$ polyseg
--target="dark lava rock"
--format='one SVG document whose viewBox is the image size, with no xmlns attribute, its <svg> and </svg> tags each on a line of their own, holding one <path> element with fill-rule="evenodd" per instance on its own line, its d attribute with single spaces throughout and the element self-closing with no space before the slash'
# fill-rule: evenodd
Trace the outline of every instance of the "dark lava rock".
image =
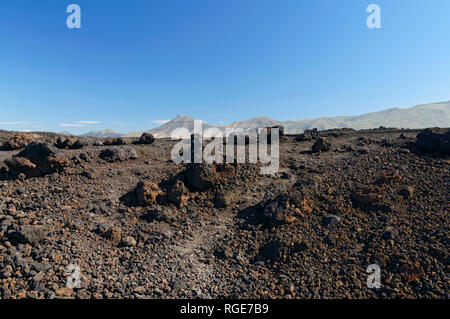
<svg viewBox="0 0 450 319">
<path fill-rule="evenodd" d="M 299 253 L 308 250 L 309 248 L 308 244 L 305 242 L 297 242 L 295 243 L 294 244 L 292 250 L 295 253 Z"/>
<path fill-rule="evenodd" d="M 205 190 L 211 188 L 214 184 L 216 178 L 215 173 L 214 167 L 210 165 L 200 164 L 192 164 L 187 167 L 185 178 L 188 184 L 192 189 L 197 190 Z"/>
<path fill-rule="evenodd" d="M 101 158 L 106 161 L 111 162 L 124 161 L 138 158 L 138 155 L 136 151 L 133 147 L 129 146 L 128 146 L 123 147 L 110 148 L 103 150 L 100 154 L 100 158 Z"/>
<path fill-rule="evenodd" d="M 162 192 L 158 186 L 157 184 L 149 182 L 139 182 L 136 187 L 134 191 L 134 192 L 136 196 L 137 203 L 141 206 L 146 206 L 151 205 L 155 203 L 158 196 L 162 194 Z"/>
<path fill-rule="evenodd" d="M 139 182 L 133 191 L 130 192 L 121 197 L 120 200 L 129 206 L 150 206 L 155 204 L 159 196 L 163 194 L 163 193 L 156 183 L 149 182 Z"/>
<path fill-rule="evenodd" d="M 389 229 L 387 229 L 383 234 L 383 238 L 386 240 L 392 240 L 394 239 L 396 234 L 395 233 L 393 230 Z"/>
<path fill-rule="evenodd" d="M 115 146 L 126 145 L 126 141 L 122 138 L 118 137 L 119 138 L 106 138 L 103 143 L 103 145 L 111 146 Z"/>
<path fill-rule="evenodd" d="M 11 172 L 19 174 L 21 173 L 31 177 L 35 175 L 37 170 L 36 165 L 27 159 L 20 157 L 16 157 L 18 158 L 7 159 L 5 162 Z"/>
<path fill-rule="evenodd" d="M 138 143 L 139 144 L 150 144 L 154 143 L 155 139 L 153 135 L 149 133 L 143 133 L 140 137 Z"/>
<path fill-rule="evenodd" d="M 292 251 L 288 242 L 282 239 L 276 239 L 278 240 L 273 240 L 269 242 L 260 248 L 258 257 L 263 260 L 271 262 L 271 263 L 279 261 L 285 260 Z"/>
<path fill-rule="evenodd" d="M 185 207 L 189 199 L 189 191 L 182 181 L 181 180 L 177 180 L 167 192 L 167 199 L 178 207 L 180 208 Z"/>
<path fill-rule="evenodd" d="M 18 133 L 13 136 L 13 138 L 6 142 L 2 145 L 1 150 L 9 151 L 23 148 L 35 141 L 34 137 L 28 134 L 24 133 Z"/>
<path fill-rule="evenodd" d="M 19 231 L 10 233 L 8 234 L 8 238 L 13 241 L 20 243 L 28 243 L 32 245 L 36 244 L 40 242 L 47 237 L 48 233 L 44 226 L 40 225 L 23 225 Z"/>
<path fill-rule="evenodd" d="M 203 191 L 208 189 L 212 187 L 217 184 L 223 183 L 231 178 L 235 177 L 236 173 L 236 167 L 229 164 L 228 163 L 215 165 L 201 164 L 194 163 L 196 164 L 189 164 L 184 174 L 186 183 L 191 189 L 196 190 Z"/>
<path fill-rule="evenodd" d="M 55 146 L 61 149 L 80 149 L 87 145 L 86 144 L 86 143 L 75 137 L 70 136 L 66 137 L 67 136 L 59 136 L 55 143 Z"/>
<path fill-rule="evenodd" d="M 55 147 L 49 143 L 33 143 L 28 146 L 16 156 L 26 158 L 38 165 L 43 164 L 47 162 L 49 157 L 63 156 L 63 153 Z"/>
<path fill-rule="evenodd" d="M 283 171 L 280 175 L 280 178 L 283 179 L 289 179 L 293 176 L 291 174 L 284 172 Z"/>
<path fill-rule="evenodd" d="M 161 221 L 169 223 L 176 221 L 178 217 L 176 212 L 172 209 L 169 207 L 157 207 L 148 210 L 144 217 L 148 222 L 157 221 L 161 222 Z"/>
<path fill-rule="evenodd" d="M 24 173 L 27 177 L 37 177 L 62 171 L 65 167 L 69 166 L 70 162 L 68 158 L 54 146 L 49 143 L 36 143 L 34 142 L 28 146 L 11 160 L 5 161 L 6 164 L 11 172 L 14 174 Z"/>
<path fill-rule="evenodd" d="M 331 149 L 331 145 L 326 138 L 321 137 L 317 139 L 316 140 L 312 147 L 312 151 L 313 153 L 326 152 L 330 150 Z"/>
<path fill-rule="evenodd" d="M 428 128 L 421 132 L 417 136 L 417 140 L 416 145 L 419 150 L 424 153 L 433 153 L 438 152 L 442 154 L 446 154 L 446 155 L 450 154 L 450 130 L 446 129 L 432 128 Z"/>
<path fill-rule="evenodd" d="M 122 237 L 122 231 L 119 227 L 115 226 L 111 226 L 103 235 L 103 237 L 104 237 L 111 241 L 115 243 L 119 243 L 121 241 Z"/>
<path fill-rule="evenodd" d="M 279 259 L 281 255 L 280 254 L 281 244 L 280 242 L 275 240 L 268 243 L 261 247 L 259 253 L 260 251 L 260 256 L 265 260 L 269 260 L 273 262 L 278 260 Z"/>
<path fill-rule="evenodd" d="M 318 139 L 320 136 L 319 132 L 318 132 L 317 128 L 312 128 L 314 129 L 307 129 L 301 134 L 295 138 L 296 143 L 297 142 L 306 141 L 310 141 Z"/>
<path fill-rule="evenodd" d="M 414 188 L 411 186 L 404 186 L 399 190 L 399 194 L 405 198 L 406 199 L 408 199 L 412 197 L 414 193 Z"/>
<path fill-rule="evenodd" d="M 258 214 L 261 221 L 264 224 L 271 227 L 288 223 L 291 223 L 295 221 L 295 217 L 298 213 L 297 209 L 299 208 L 303 198 L 300 192 L 294 192 L 291 194 L 281 194 L 272 199 L 264 200 L 259 204 L 257 208 L 259 213 Z"/>
</svg>

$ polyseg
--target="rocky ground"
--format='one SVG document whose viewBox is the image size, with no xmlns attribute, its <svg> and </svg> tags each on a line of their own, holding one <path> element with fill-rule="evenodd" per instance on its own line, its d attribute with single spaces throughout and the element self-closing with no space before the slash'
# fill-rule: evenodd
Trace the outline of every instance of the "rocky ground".
<svg viewBox="0 0 450 319">
<path fill-rule="evenodd" d="M 49 133 L 20 134 L 0 131 L 0 240 L 0 298 L 450 298 L 449 257 L 450 165 L 446 130 L 427 131 L 417 138 L 419 131 L 380 129 L 366 131 L 338 130 L 321 132 L 309 131 L 300 136 L 284 136 L 280 146 L 280 171 L 274 176 L 259 174 L 260 164 L 218 165 L 189 165 L 172 163 L 170 153 L 175 142 L 144 137 L 140 139 L 84 139 L 61 137 Z M 381 289 L 368 289 L 366 268 L 371 264 L 378 264 L 381 270 Z M 66 287 L 71 265 L 80 266 L 81 286 L 73 289 Z"/>
</svg>

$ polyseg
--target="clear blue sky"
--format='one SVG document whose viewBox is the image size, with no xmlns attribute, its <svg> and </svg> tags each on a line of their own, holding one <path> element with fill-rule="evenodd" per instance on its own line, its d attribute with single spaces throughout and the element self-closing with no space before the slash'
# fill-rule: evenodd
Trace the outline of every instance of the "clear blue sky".
<svg viewBox="0 0 450 319">
<path fill-rule="evenodd" d="M 354 115 L 396 106 L 407 107 L 424 103 L 450 100 L 450 0 L 347 0 L 343 1 L 263 0 L 141 0 L 123 1 L 101 0 L 27 0 L 5 0 L 0 2 L 0 129 L 67 131 L 75 134 L 108 127 L 123 132 L 155 127 L 154 121 L 171 119 L 178 114 L 185 114 L 216 124 L 265 115 L 280 120 L 301 119 L 323 116 Z M 366 7 L 372 3 L 380 4 L 382 12 L 382 29 L 372 31 L 366 27 Z M 66 7 L 71 3 L 79 4 L 82 10 L 82 30 L 71 30 L 66 27 Z"/>
</svg>

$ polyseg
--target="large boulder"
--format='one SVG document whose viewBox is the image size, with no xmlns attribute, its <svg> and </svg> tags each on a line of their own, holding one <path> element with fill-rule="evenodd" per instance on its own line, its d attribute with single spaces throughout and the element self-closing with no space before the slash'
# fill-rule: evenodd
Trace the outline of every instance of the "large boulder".
<svg viewBox="0 0 450 319">
<path fill-rule="evenodd" d="M 160 189 L 158 185 L 152 182 L 144 181 L 146 182 L 139 182 L 135 188 L 135 189 L 129 192 L 121 197 L 121 201 L 125 203 L 128 206 L 150 206 L 156 204 L 158 199 L 163 193 L 161 189 Z"/>
<path fill-rule="evenodd" d="M 155 140 L 154 136 L 151 134 L 146 132 L 142 134 L 139 139 L 138 144 L 152 144 Z"/>
<path fill-rule="evenodd" d="M 113 146 L 126 145 L 126 140 L 120 137 L 116 137 L 118 138 L 106 138 L 103 142 L 103 144 L 109 146 Z"/>
<path fill-rule="evenodd" d="M 215 185 L 223 183 L 235 177 L 237 168 L 236 166 L 228 164 L 229 163 L 210 165 L 202 163 L 195 163 L 193 164 L 189 164 L 184 174 L 184 177 L 188 187 L 193 190 L 202 191 L 209 189 Z"/>
<path fill-rule="evenodd" d="M 19 243 L 23 243 L 23 244 L 27 243 L 33 245 L 37 244 L 42 241 L 46 238 L 48 233 L 45 227 L 41 225 L 25 225 L 21 226 L 19 230 L 8 233 L 8 238 L 13 241 Z"/>
<path fill-rule="evenodd" d="M 167 199 L 172 203 L 177 206 L 177 207 L 182 208 L 186 205 L 189 199 L 189 191 L 182 181 L 181 180 L 177 180 L 171 187 L 167 192 Z"/>
<path fill-rule="evenodd" d="M 34 136 L 29 134 L 23 133 L 18 133 L 13 136 L 13 138 L 6 142 L 2 145 L 1 149 L 7 151 L 15 150 L 23 148 L 27 146 L 36 140 Z"/>
<path fill-rule="evenodd" d="M 27 147 L 12 159 L 5 162 L 9 169 L 10 173 L 17 175 L 21 173 L 25 174 L 28 177 L 37 177 L 62 171 L 65 167 L 69 166 L 70 162 L 68 158 L 60 151 L 50 143 L 38 143 L 34 142 Z"/>
<path fill-rule="evenodd" d="M 317 128 L 312 128 L 314 129 L 307 129 L 301 134 L 295 138 L 296 143 L 297 142 L 306 141 L 310 141 L 315 140 L 320 137 L 320 133 L 318 132 Z"/>
<path fill-rule="evenodd" d="M 450 130 L 446 129 L 432 128 L 433 129 L 428 128 L 421 132 L 417 135 L 417 139 L 416 146 L 421 152 L 426 153 L 434 153 L 438 152 L 442 154 L 450 154 Z"/>
<path fill-rule="evenodd" d="M 7 159 L 5 162 L 11 172 L 14 172 L 18 174 L 22 173 L 26 176 L 33 176 L 37 170 L 36 165 L 27 159 L 22 157 L 16 157 L 18 158 Z"/>
<path fill-rule="evenodd" d="M 141 206 L 147 206 L 155 204 L 158 197 L 158 196 L 162 195 L 162 191 L 161 190 L 158 186 L 157 184 L 150 182 L 139 182 L 136 187 L 134 191 L 136 198 L 137 203 Z"/>
<path fill-rule="evenodd" d="M 319 137 L 312 146 L 312 153 L 316 153 L 325 152 L 329 151 L 331 148 L 331 144 L 326 138 L 320 137 Z"/>
<path fill-rule="evenodd" d="M 303 195 L 297 191 L 293 191 L 291 194 L 283 193 L 275 197 L 266 196 L 264 200 L 258 204 L 256 208 L 259 221 L 263 224 L 269 227 L 272 227 L 284 224 L 293 223 L 297 217 L 301 215 L 304 201 Z"/>
<path fill-rule="evenodd" d="M 55 143 L 55 146 L 61 149 L 80 149 L 87 145 L 87 140 L 83 140 L 76 137 L 70 136 L 59 136 Z"/>
<path fill-rule="evenodd" d="M 129 146 L 123 146 L 125 147 L 120 147 L 108 148 L 104 150 L 100 153 L 100 158 L 108 162 L 127 161 L 125 160 L 137 159 L 138 155 L 136 151 L 133 147 Z"/>
</svg>

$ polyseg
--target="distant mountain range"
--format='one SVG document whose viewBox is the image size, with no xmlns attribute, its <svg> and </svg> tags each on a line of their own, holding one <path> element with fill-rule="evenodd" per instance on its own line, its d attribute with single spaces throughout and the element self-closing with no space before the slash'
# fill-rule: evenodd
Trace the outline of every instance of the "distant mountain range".
<svg viewBox="0 0 450 319">
<path fill-rule="evenodd" d="M 86 136 L 102 138 L 109 137 L 120 137 L 124 135 L 111 129 L 106 129 L 104 130 L 99 130 L 91 131 L 82 135 L 82 136 Z"/>
<path fill-rule="evenodd" d="M 284 126 L 286 134 L 297 134 L 302 132 L 306 129 L 315 128 L 321 130 L 337 128 L 370 129 L 382 126 L 387 127 L 408 128 L 413 129 L 431 127 L 450 127 L 450 101 L 446 102 L 420 105 L 410 108 L 390 108 L 385 110 L 354 116 L 323 117 L 314 119 L 297 120 L 281 122 L 267 117 L 258 117 L 239 122 L 235 122 L 221 126 L 213 125 L 203 122 L 203 131 L 209 127 L 228 128 L 235 128 L 252 129 L 280 125 Z M 182 115 L 179 115 L 162 126 L 146 131 L 151 133 L 158 138 L 165 138 L 170 137 L 171 133 L 177 128 L 183 127 L 193 132 L 194 122 L 194 118 Z M 143 132 L 133 132 L 126 134 L 121 134 L 113 130 L 108 129 L 101 131 L 94 131 L 84 134 L 84 136 L 103 137 L 139 137 Z"/>
</svg>

